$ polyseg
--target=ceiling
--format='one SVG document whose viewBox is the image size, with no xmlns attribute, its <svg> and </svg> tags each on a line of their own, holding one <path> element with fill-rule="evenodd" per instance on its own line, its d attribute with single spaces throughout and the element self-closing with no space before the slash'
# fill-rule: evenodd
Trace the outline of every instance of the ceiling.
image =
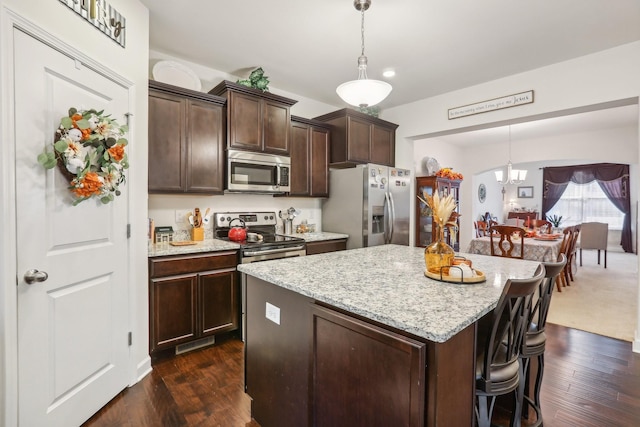
<svg viewBox="0 0 640 427">
<path fill-rule="evenodd" d="M 374 0 L 365 15 L 365 53 L 369 59 L 368 78 L 386 80 L 394 86 L 391 95 L 379 105 L 380 109 L 389 108 L 632 42 L 640 39 L 640 0 L 545 0 L 525 1 L 503 0 Z M 312 2 L 285 0 L 210 1 L 140 0 L 150 9 L 150 48 L 180 58 L 241 77 L 247 77 L 250 70 L 262 66 L 273 87 L 340 107 L 345 105 L 335 93 L 335 88 L 343 82 L 357 78 L 357 58 L 360 53 L 360 13 L 354 8 L 352 0 L 325 0 Z M 386 69 L 395 69 L 396 77 L 386 79 L 381 75 Z"/>
<path fill-rule="evenodd" d="M 388 81 L 394 87 L 391 95 L 379 105 L 380 109 L 389 108 L 640 40 L 640 0 L 547 0 L 525 1 L 503 0 L 373 0 L 365 16 L 365 53 L 369 59 L 368 77 Z M 341 108 L 346 106 L 335 93 L 335 88 L 343 82 L 357 78 L 357 58 L 360 53 L 360 13 L 354 8 L 352 0 L 326 0 L 311 2 L 286 0 L 210 1 L 140 0 L 150 9 L 150 48 L 164 53 L 243 78 L 258 66 L 262 66 L 273 87 L 323 102 Z M 548 134 L 569 133 L 615 127 L 638 126 L 638 104 L 512 125 L 513 139 L 543 138 Z M 439 137 L 450 143 L 461 146 L 494 143 L 508 138 L 508 127 L 495 127 Z M 396 70 L 395 78 L 383 78 L 382 72 L 388 69 Z"/>
</svg>

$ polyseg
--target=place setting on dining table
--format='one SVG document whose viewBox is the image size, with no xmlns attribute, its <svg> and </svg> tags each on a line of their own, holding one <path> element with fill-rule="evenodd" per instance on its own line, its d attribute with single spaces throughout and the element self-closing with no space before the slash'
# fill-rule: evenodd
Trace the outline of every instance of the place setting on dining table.
<svg viewBox="0 0 640 427">
<path fill-rule="evenodd" d="M 524 226 L 511 226 L 504 224 L 493 226 L 489 229 L 487 235 L 473 238 L 470 242 L 467 252 L 473 254 L 505 256 L 543 262 L 553 262 L 557 259 L 561 249 L 563 237 L 563 233 L 552 233 L 553 229 L 547 221 L 540 221 L 540 225 L 534 220 L 525 222 Z M 500 231 L 505 231 L 501 237 Z"/>
</svg>

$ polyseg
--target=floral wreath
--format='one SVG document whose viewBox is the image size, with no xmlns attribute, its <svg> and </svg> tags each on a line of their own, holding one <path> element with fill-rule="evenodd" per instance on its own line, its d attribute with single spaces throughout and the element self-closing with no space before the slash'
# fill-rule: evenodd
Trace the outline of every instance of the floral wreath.
<svg viewBox="0 0 640 427">
<path fill-rule="evenodd" d="M 120 125 L 108 115 L 104 115 L 102 111 L 97 111 L 93 109 L 79 111 L 73 107 L 69 109 L 68 116 L 61 118 L 53 145 L 53 151 L 45 149 L 37 158 L 38 162 L 47 169 L 53 168 L 57 165 L 62 173 L 70 182 L 70 191 L 75 195 L 74 206 L 85 200 L 97 198 L 105 205 L 121 194 L 119 185 L 125 183 L 124 169 L 129 167 L 128 160 L 125 148 L 128 142 L 124 135 L 129 129 L 126 125 Z"/>
</svg>

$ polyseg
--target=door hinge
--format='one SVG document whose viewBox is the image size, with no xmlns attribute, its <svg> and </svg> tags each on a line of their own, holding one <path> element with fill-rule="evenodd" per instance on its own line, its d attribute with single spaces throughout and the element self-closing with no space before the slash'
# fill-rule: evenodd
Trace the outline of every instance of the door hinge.
<svg viewBox="0 0 640 427">
<path fill-rule="evenodd" d="M 125 113 L 126 123 L 127 127 L 131 126 L 130 125 L 130 121 L 131 117 L 135 114 L 127 112 L 129 113 Z"/>
<path fill-rule="evenodd" d="M 128 345 L 131 346 L 132 346 L 132 332 L 128 332 Z"/>
<path fill-rule="evenodd" d="M 126 232 L 127 238 L 130 238 L 131 236 L 131 224 L 127 224 L 127 227 Z"/>
</svg>

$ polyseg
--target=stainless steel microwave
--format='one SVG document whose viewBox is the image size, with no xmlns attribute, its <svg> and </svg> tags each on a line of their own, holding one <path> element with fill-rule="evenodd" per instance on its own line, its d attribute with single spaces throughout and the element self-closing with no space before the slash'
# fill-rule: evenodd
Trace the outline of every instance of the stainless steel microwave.
<svg viewBox="0 0 640 427">
<path fill-rule="evenodd" d="M 290 176 L 291 162 L 290 157 L 263 153 L 259 153 L 234 150 L 227 150 L 227 181 L 226 192 L 272 193 L 271 194 L 290 192 Z"/>
</svg>

